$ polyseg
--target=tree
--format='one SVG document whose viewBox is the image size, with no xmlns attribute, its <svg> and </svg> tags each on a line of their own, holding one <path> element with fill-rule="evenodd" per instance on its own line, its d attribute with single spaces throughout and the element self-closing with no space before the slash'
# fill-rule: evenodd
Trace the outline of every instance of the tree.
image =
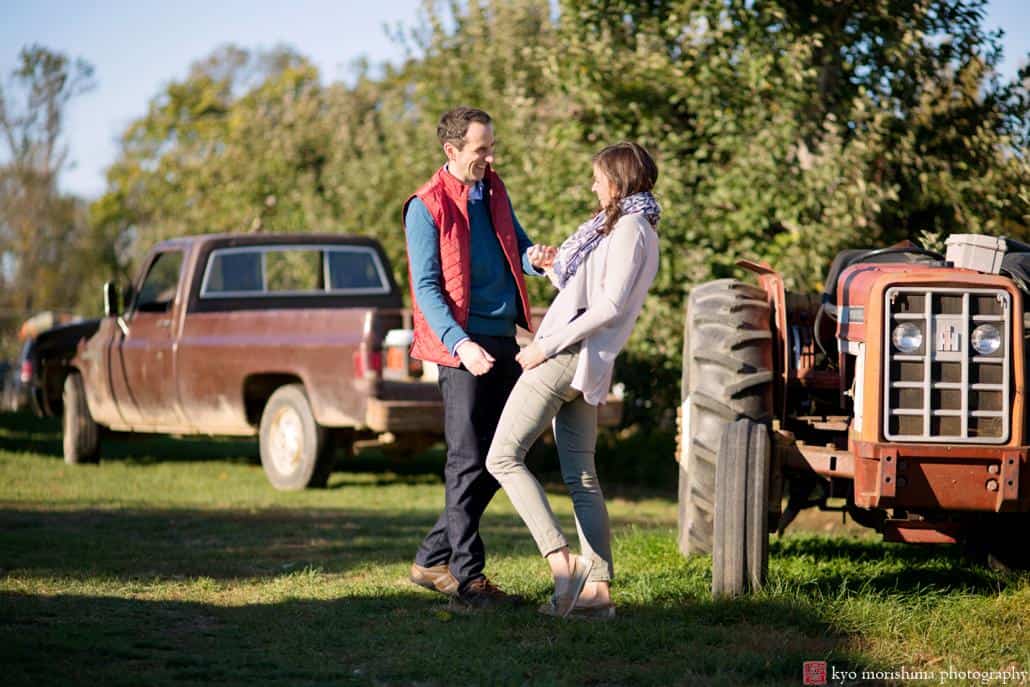
<svg viewBox="0 0 1030 687">
<path fill-rule="evenodd" d="M 1000 57 L 998 37 L 982 31 L 984 0 L 887 0 L 879 3 L 767 0 L 563 0 L 556 9 L 546 0 L 427 3 L 414 30 L 398 35 L 409 56 L 401 66 L 359 71 L 355 84 L 320 85 L 316 71 L 295 55 L 271 61 L 275 68 L 244 69 L 255 57 L 233 50 L 217 54 L 153 101 L 149 114 L 131 126 L 96 213 L 148 237 L 213 230 L 250 231 L 312 229 L 367 234 L 383 241 L 402 287 L 407 285 L 401 203 L 444 161 L 434 134 L 438 115 L 457 104 L 473 104 L 494 113 L 499 167 L 522 223 L 538 242 L 559 243 L 595 210 L 590 184 L 590 157 L 607 143 L 629 138 L 644 144 L 659 159 L 662 253 L 660 273 L 617 373 L 629 388 L 630 420 L 670 418 L 678 397 L 683 299 L 698 281 L 739 273 L 738 258 L 767 260 L 783 271 L 791 287 L 817 288 L 834 253 L 843 247 L 883 245 L 924 232 L 999 231 L 1022 237 L 1029 227 L 1026 82 L 1000 83 L 994 71 Z M 531 288 L 536 304 L 550 300 L 550 288 L 538 280 Z"/>
<path fill-rule="evenodd" d="M 131 255 L 138 255 L 156 241 L 172 236 L 214 232 L 296 231 L 325 229 L 333 223 L 333 211 L 326 206 L 322 169 L 329 147 L 332 124 L 325 116 L 325 104 L 316 68 L 288 48 L 253 53 L 228 45 L 193 66 L 187 78 L 173 82 L 152 100 L 147 114 L 132 124 L 122 137 L 120 156 L 108 172 L 108 190 L 92 209 L 93 224 L 124 243 L 128 236 Z"/>
<path fill-rule="evenodd" d="M 81 275 L 87 268 L 79 258 L 90 238 L 84 204 L 75 198 L 61 194 L 58 187 L 59 176 L 66 166 L 68 151 L 64 138 L 64 118 L 70 101 L 93 87 L 93 68 L 83 60 L 70 61 L 68 57 L 38 45 L 22 48 L 16 66 L 0 90 L 0 133 L 4 148 L 3 163 L 0 167 L 0 253 L 3 257 L 3 309 L 16 318 L 26 316 L 36 309 L 63 308 L 76 305 L 80 298 Z M 13 329 L 10 320 L 4 331 Z"/>
</svg>

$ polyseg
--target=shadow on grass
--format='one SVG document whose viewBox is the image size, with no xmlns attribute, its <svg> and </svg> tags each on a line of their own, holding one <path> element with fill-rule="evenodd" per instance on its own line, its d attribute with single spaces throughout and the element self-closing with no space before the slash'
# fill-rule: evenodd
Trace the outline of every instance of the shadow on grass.
<svg viewBox="0 0 1030 687">
<path fill-rule="evenodd" d="M 1019 574 L 1002 574 L 988 569 L 970 559 L 959 546 L 897 544 L 871 540 L 823 537 L 787 537 L 782 539 L 773 538 L 770 543 L 770 560 L 810 566 L 801 577 L 801 588 L 815 588 L 832 597 L 844 590 L 908 594 L 932 591 L 941 592 L 959 591 L 979 595 L 993 595 L 1005 588 L 1010 582 L 1021 578 Z"/>
<path fill-rule="evenodd" d="M 260 464 L 260 457 L 256 438 L 195 436 L 179 437 L 166 435 L 107 432 L 101 438 L 101 461 L 113 460 L 136 465 L 151 465 L 160 463 L 217 460 L 233 463 Z M 54 418 L 38 418 L 27 414 L 0 413 L 0 450 L 19 453 L 28 452 L 55 459 L 63 459 L 60 421 Z M 399 476 L 443 474 L 443 450 L 435 449 L 416 455 L 369 449 L 347 460 L 339 460 L 335 469 L 347 472 L 389 472 Z M 405 480 L 390 478 L 383 483 L 395 483 Z"/>
<path fill-rule="evenodd" d="M 160 462 L 220 459 L 235 462 L 259 462 L 256 440 L 232 437 L 226 438 L 198 437 L 175 438 L 164 435 L 136 434 L 113 432 L 102 435 L 102 458 L 141 464 L 152 464 Z M 29 452 L 56 459 L 63 459 L 63 452 L 60 421 L 56 418 L 40 418 L 22 413 L 2 413 L 0 417 L 0 450 L 14 452 Z"/>
<path fill-rule="evenodd" d="M 22 412 L 16 413 L 0 412 L 0 450 L 14 452 L 28 452 L 55 457 L 62 457 L 61 427 L 59 420 L 52 418 L 38 418 L 28 413 Z"/>
<path fill-rule="evenodd" d="M 223 604 L 68 595 L 46 596 L 0 592 L 0 655 L 7 685 L 64 684 L 326 684 L 665 685 L 799 684 L 804 660 L 825 659 L 857 669 L 870 668 L 831 623 L 813 608 L 777 602 L 717 602 L 698 600 L 672 605 L 621 606 L 614 623 L 563 622 L 537 615 L 532 606 L 469 616 L 449 613 L 440 597 L 415 590 L 390 590 L 380 595 L 353 595 L 327 599 L 290 599 L 275 603 Z"/>
<path fill-rule="evenodd" d="M 0 509 L 0 572 L 42 578 L 53 576 L 87 580 L 94 577 L 156 580 L 266 578 L 312 567 L 331 573 L 343 573 L 373 565 L 387 565 L 409 561 L 440 513 L 426 508 L 386 509 L 323 508 L 210 511 L 183 509 L 45 511 Z M 538 555 L 524 524 L 514 514 L 486 514 L 480 527 L 489 555 Z M 632 517 L 612 518 L 615 528 L 654 526 L 652 522 Z"/>
<path fill-rule="evenodd" d="M 151 465 L 163 463 L 217 460 L 238 464 L 261 464 L 256 438 L 191 436 L 185 437 L 114 432 L 104 436 L 101 443 L 101 461 L 117 461 L 132 465 Z M 597 459 L 600 477 L 608 497 L 629 500 L 675 496 L 675 463 L 670 455 L 651 457 L 660 466 L 646 479 L 639 476 L 648 469 L 638 454 L 634 454 L 634 439 L 630 439 L 624 452 L 609 438 L 599 444 Z M 340 450 L 333 472 L 343 474 L 382 473 L 375 485 L 418 484 L 442 480 L 446 453 L 441 442 L 427 450 L 416 454 L 392 449 L 371 447 L 347 458 Z M 0 450 L 18 453 L 28 452 L 55 459 L 63 459 L 60 422 L 55 418 L 40 418 L 27 414 L 0 413 Z M 537 442 L 526 462 L 551 492 L 566 494 L 561 478 L 556 451 L 551 442 Z M 331 481 L 329 489 L 346 488 L 356 481 L 345 477 Z M 370 484 L 366 479 L 360 479 L 360 484 Z"/>
</svg>

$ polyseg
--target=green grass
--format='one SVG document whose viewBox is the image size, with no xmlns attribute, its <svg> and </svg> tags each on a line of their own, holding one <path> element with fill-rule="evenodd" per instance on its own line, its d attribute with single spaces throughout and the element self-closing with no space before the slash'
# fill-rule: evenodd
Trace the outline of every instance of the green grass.
<svg viewBox="0 0 1030 687">
<path fill-rule="evenodd" d="M 327 490 L 280 494 L 267 485 L 251 442 L 154 439 L 111 443 L 100 466 L 69 467 L 62 463 L 57 425 L 18 416 L 0 416 L 0 670 L 3 684 L 183 685 L 204 683 L 262 685 L 524 685 L 801 684 L 802 661 L 827 660 L 840 670 L 997 670 L 1011 665 L 1030 670 L 1030 578 L 995 573 L 967 562 L 955 550 L 884 545 L 874 538 L 798 532 L 772 542 L 769 586 L 760 594 L 744 600 L 712 602 L 707 559 L 684 560 L 676 551 L 673 484 L 660 492 L 610 488 L 617 579 L 613 588 L 620 615 L 613 623 L 557 622 L 529 608 L 469 616 L 450 614 L 439 597 L 411 585 L 405 578 L 415 547 L 442 507 L 438 452 L 411 463 L 367 454 L 333 474 Z M 546 567 L 506 498 L 499 494 L 483 521 L 489 575 L 503 587 L 542 603 L 550 591 Z M 568 500 L 552 489 L 552 500 L 567 532 L 574 532 Z"/>
</svg>

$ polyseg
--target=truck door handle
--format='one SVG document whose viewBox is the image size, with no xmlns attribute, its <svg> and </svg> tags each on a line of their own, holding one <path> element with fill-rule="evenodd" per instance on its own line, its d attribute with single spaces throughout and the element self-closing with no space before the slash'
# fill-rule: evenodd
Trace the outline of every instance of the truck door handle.
<svg viewBox="0 0 1030 687">
<path fill-rule="evenodd" d="M 171 324 L 171 319 L 161 319 L 155 323 L 157 327 L 168 328 Z"/>
</svg>

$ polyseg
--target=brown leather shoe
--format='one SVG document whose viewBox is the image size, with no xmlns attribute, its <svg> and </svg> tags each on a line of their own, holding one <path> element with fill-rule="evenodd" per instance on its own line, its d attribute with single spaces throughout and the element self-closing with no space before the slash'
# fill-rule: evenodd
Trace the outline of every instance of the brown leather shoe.
<svg viewBox="0 0 1030 687">
<path fill-rule="evenodd" d="M 449 606 L 451 610 L 463 611 L 489 609 L 516 606 L 524 602 L 522 597 L 506 593 L 497 587 L 485 577 L 481 577 L 468 582 L 450 602 Z"/>
<path fill-rule="evenodd" d="M 439 592 L 448 596 L 456 596 L 458 592 L 458 582 L 451 573 L 447 564 L 443 564 L 431 567 L 424 567 L 413 562 L 409 578 L 413 583 L 429 590 Z"/>
</svg>

